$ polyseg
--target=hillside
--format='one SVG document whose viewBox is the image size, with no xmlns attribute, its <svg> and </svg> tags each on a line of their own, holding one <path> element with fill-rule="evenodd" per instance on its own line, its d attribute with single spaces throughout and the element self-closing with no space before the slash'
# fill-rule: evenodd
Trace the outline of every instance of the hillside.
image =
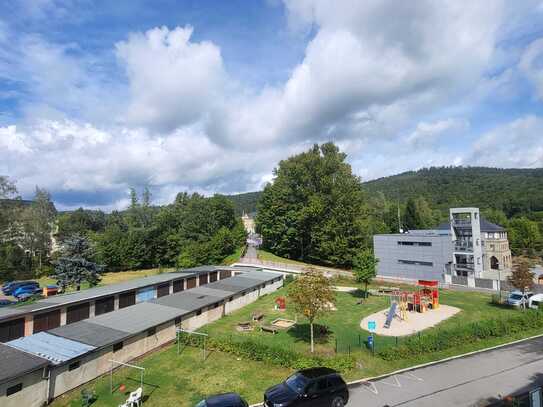
<svg viewBox="0 0 543 407">
<path fill-rule="evenodd" d="M 483 208 L 495 208 L 504 210 L 509 217 L 518 213 L 536 211 L 543 211 L 543 168 L 533 169 L 503 169 L 483 167 L 434 167 L 409 172 L 365 182 L 364 185 L 370 193 L 382 192 L 387 198 L 404 202 L 411 197 L 423 196 L 434 209 L 447 209 L 451 207 L 472 206 Z M 252 213 L 256 211 L 256 205 L 261 193 L 260 191 L 227 196 L 234 202 L 237 213 Z"/>
<path fill-rule="evenodd" d="M 543 211 L 543 168 L 533 169 L 504 169 L 481 167 L 440 167 L 408 172 L 367 182 L 363 185 L 372 193 L 381 192 L 388 198 L 404 202 L 411 197 L 423 196 L 433 208 L 444 209 L 451 207 L 473 206 L 483 208 L 495 208 L 504 210 L 509 217 L 518 213 L 536 211 Z"/>
</svg>

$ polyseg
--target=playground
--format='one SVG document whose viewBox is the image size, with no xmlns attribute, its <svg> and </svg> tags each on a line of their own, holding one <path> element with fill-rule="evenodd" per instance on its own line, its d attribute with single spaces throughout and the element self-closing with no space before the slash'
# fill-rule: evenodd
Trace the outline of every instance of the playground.
<svg viewBox="0 0 543 407">
<path fill-rule="evenodd" d="M 413 334 L 432 327 L 460 312 L 459 308 L 440 304 L 438 281 L 430 280 L 419 280 L 413 289 L 408 290 L 391 287 L 380 287 L 376 294 L 389 298 L 389 308 L 372 314 L 362 319 L 360 326 L 363 329 L 367 329 L 370 323 L 374 323 L 375 327 L 373 331 L 379 335 L 388 336 L 404 336 Z"/>
</svg>

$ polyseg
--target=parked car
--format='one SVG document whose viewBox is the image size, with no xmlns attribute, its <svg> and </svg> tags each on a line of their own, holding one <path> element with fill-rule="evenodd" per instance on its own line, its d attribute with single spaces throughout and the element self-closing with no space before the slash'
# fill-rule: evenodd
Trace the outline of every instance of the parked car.
<svg viewBox="0 0 543 407">
<path fill-rule="evenodd" d="M 264 395 L 264 407 L 296 407 L 300 406 L 309 407 L 343 407 L 349 401 L 349 394 L 347 386 L 345 382 L 337 372 L 330 368 L 318 367 L 299 371 L 288 378 L 282 383 L 267 389 Z"/>
<path fill-rule="evenodd" d="M 248 403 L 239 395 L 235 393 L 226 393 L 213 396 L 199 402 L 195 407 L 248 407 Z"/>
<path fill-rule="evenodd" d="M 14 304 L 15 304 L 15 302 L 10 300 L 5 299 L 1 299 L 3 300 L 0 300 L 0 307 L 3 307 L 8 306 Z"/>
<path fill-rule="evenodd" d="M 528 303 L 529 299 L 533 296 L 533 292 L 529 292 L 523 293 L 519 291 L 514 291 L 509 294 L 509 295 L 506 301 L 507 304 L 516 307 L 520 307 L 524 305 L 528 305 Z"/>
<path fill-rule="evenodd" d="M 536 294 L 532 296 L 531 296 L 528 301 L 528 307 L 534 309 L 538 309 L 541 307 L 543 310 L 543 294 Z"/>
<path fill-rule="evenodd" d="M 29 285 L 24 285 L 26 286 L 21 286 L 15 289 L 12 294 L 14 297 L 19 299 L 22 295 L 24 295 L 28 294 L 33 295 L 41 292 L 42 291 L 39 286 Z"/>
<path fill-rule="evenodd" d="M 17 288 L 25 286 L 30 286 L 39 287 L 39 283 L 35 281 L 16 281 L 5 284 L 2 288 L 2 290 L 5 295 L 13 295 L 13 293 Z"/>
</svg>

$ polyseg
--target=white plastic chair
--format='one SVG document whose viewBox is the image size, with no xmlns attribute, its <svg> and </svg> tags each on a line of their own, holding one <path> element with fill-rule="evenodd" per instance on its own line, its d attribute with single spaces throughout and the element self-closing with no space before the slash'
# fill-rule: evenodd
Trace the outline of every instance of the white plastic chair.
<svg viewBox="0 0 543 407">
<path fill-rule="evenodd" d="M 141 387 L 135 390 L 136 391 L 131 392 L 127 400 L 124 404 L 123 404 L 118 407 L 140 407 L 142 404 L 142 396 L 143 390 Z"/>
</svg>

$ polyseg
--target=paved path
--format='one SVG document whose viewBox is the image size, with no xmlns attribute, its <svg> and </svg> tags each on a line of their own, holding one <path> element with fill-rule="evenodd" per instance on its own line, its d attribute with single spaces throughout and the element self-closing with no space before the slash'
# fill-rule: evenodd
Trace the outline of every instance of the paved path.
<svg viewBox="0 0 543 407">
<path fill-rule="evenodd" d="M 515 393 L 522 389 L 540 386 L 543 382 L 543 337 L 434 365 L 363 384 L 353 385 L 350 390 L 351 398 L 347 406 L 379 407 L 388 406 L 422 407 L 429 406 L 484 406 L 500 397 Z"/>
</svg>

